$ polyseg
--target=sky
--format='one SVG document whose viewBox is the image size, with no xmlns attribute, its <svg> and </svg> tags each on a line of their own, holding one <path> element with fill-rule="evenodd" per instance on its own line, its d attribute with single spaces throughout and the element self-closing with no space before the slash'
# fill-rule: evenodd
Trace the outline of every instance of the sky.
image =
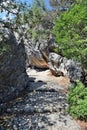
<svg viewBox="0 0 87 130">
<path fill-rule="evenodd" d="M 47 8 L 47 9 L 52 10 L 52 8 L 49 3 L 49 0 L 44 0 L 45 4 Z M 6 19 L 4 18 L 6 18 L 5 15 L 7 13 L 0 13 L 0 18 Z M 28 4 L 31 4 L 33 0 L 32 0 L 19 0 L 22 1 L 23 2 L 27 1 Z M 15 1 L 20 1 L 18 0 Z M 11 15 L 10 17 L 12 17 Z"/>
<path fill-rule="evenodd" d="M 42 0 L 44 1 L 47 8 L 47 9 L 51 10 L 52 8 L 49 3 L 49 0 Z M 20 1 L 24 2 L 27 1 L 27 3 L 31 4 L 33 0 L 20 0 Z M 19 1 L 19 0 L 15 0 L 18 1 Z"/>
<path fill-rule="evenodd" d="M 44 0 L 46 6 L 49 10 L 52 9 L 52 8 L 49 3 L 49 0 Z M 33 0 L 26 0 L 26 1 L 31 4 Z M 23 3 L 25 0 L 21 0 Z"/>
</svg>

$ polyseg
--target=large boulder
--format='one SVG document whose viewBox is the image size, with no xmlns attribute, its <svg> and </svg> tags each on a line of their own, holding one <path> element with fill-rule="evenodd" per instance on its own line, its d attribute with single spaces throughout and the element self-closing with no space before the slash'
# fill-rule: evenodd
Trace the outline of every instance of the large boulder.
<svg viewBox="0 0 87 130">
<path fill-rule="evenodd" d="M 28 77 L 26 73 L 26 61 L 25 61 L 26 59 L 25 48 L 23 44 L 23 43 L 18 44 L 14 35 L 12 31 L 8 29 L 4 28 L 1 29 L 2 37 L 0 41 L 0 51 L 1 49 L 0 54 L 0 101 L 3 102 L 11 98 L 10 94 L 11 95 L 14 97 L 14 96 L 18 96 L 19 92 L 23 90 L 27 85 L 28 81 Z"/>
<path fill-rule="evenodd" d="M 45 60 L 42 55 L 40 50 L 35 48 L 33 47 L 35 46 L 31 47 L 30 48 L 30 44 L 33 44 L 29 42 L 30 43 L 26 43 L 25 45 L 27 58 L 26 59 L 26 64 L 27 68 L 29 66 L 40 68 L 48 68 L 47 62 Z"/>
<path fill-rule="evenodd" d="M 58 76 L 68 76 L 72 82 L 73 81 L 74 81 L 78 79 L 79 80 L 81 80 L 82 76 L 82 69 L 80 63 L 74 61 L 70 59 L 68 59 L 59 55 L 55 53 L 50 53 L 49 56 L 49 64 L 48 62 L 49 66 L 49 67 L 53 75 Z"/>
<path fill-rule="evenodd" d="M 39 41 L 33 41 L 33 40 L 29 42 L 26 42 L 25 45 L 27 57 L 27 66 L 34 66 L 40 68 L 48 68 L 48 63 L 47 63 L 49 59 L 49 57 L 48 57 L 50 52 L 54 51 L 54 49 L 56 46 L 55 42 L 53 38 L 53 37 L 48 38 L 50 39 L 39 39 Z"/>
</svg>

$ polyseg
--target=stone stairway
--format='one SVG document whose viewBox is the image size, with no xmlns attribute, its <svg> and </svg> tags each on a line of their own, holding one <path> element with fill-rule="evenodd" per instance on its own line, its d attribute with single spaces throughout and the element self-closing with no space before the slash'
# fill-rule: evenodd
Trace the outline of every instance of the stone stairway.
<svg viewBox="0 0 87 130">
<path fill-rule="evenodd" d="M 67 95 L 67 94 L 64 89 L 55 82 L 51 81 L 45 81 L 41 79 L 43 77 L 38 78 L 38 74 L 34 75 L 36 73 L 30 73 L 30 71 L 29 70 L 30 83 L 25 90 L 24 94 L 22 94 L 17 98 L 13 100 L 6 103 L 1 104 L 0 111 L 0 130 L 81 130 L 80 128 L 74 120 L 68 115 L 66 111 L 67 105 L 66 101 Z M 44 76 L 46 75 L 41 75 Z"/>
</svg>

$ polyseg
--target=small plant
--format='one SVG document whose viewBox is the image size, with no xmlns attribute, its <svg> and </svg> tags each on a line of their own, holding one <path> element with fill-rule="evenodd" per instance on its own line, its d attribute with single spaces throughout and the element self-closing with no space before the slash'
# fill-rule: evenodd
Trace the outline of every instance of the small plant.
<svg viewBox="0 0 87 130">
<path fill-rule="evenodd" d="M 76 81 L 77 83 L 76 87 L 72 86 L 68 95 L 68 96 L 67 100 L 69 105 L 67 110 L 68 112 L 73 118 L 82 120 L 87 121 L 87 88 L 83 86 L 85 85 L 81 84 L 83 83 L 79 81 Z"/>
<path fill-rule="evenodd" d="M 0 45 L 0 55 L 6 52 L 10 52 L 11 50 L 10 45 L 6 44 L 8 43 L 2 42 Z"/>
</svg>

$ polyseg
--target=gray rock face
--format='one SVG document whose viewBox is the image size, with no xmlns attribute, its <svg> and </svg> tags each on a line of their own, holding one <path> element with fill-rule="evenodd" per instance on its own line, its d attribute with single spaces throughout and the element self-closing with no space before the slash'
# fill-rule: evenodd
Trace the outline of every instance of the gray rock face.
<svg viewBox="0 0 87 130">
<path fill-rule="evenodd" d="M 83 73 L 82 81 L 86 87 L 87 85 L 87 70 L 86 71 L 84 68 Z"/>
<path fill-rule="evenodd" d="M 8 96 L 13 95 L 18 95 L 18 92 L 23 90 L 26 86 L 28 81 L 28 77 L 26 73 L 25 66 L 26 68 L 26 62 L 25 64 L 26 57 L 24 45 L 21 43 L 22 44 L 18 44 L 14 35 L 11 30 L 5 29 L 7 28 L 2 28 L 2 40 L 0 42 L 0 47 L 4 47 L 2 48 L 2 52 L 0 54 L 0 101 L 3 102 L 3 101 L 9 99 L 7 98 L 12 98 Z M 4 48 L 4 52 L 3 50 Z M 6 45 L 3 45 L 4 44 Z"/>
<path fill-rule="evenodd" d="M 72 61 L 74 60 L 69 60 L 64 57 L 61 56 L 55 53 L 50 53 L 49 56 L 49 67 L 51 71 L 53 74 L 53 75 L 58 76 L 62 76 L 60 75 L 64 76 L 68 76 L 71 80 L 72 81 L 74 81 L 78 79 L 80 80 L 82 76 L 82 69 L 79 63 Z"/>
<path fill-rule="evenodd" d="M 31 29 L 29 24 L 26 28 L 24 24 L 24 27 L 29 31 L 23 32 L 26 30 L 19 29 L 19 31 L 20 35 L 22 31 L 22 33 L 23 37 L 26 51 L 27 57 L 26 61 L 27 65 L 28 66 L 32 66 L 32 65 L 36 67 L 43 68 L 48 68 L 47 62 L 46 61 L 48 58 L 49 52 L 55 51 L 54 50 L 54 49 L 56 46 L 53 36 L 50 33 L 50 29 L 52 29 L 53 25 L 53 24 L 52 20 L 50 20 L 46 18 L 44 20 L 44 18 L 38 23 L 40 24 L 35 25 L 32 30 L 32 35 L 31 35 L 28 33 L 26 33 L 30 31 L 28 30 Z M 15 33 L 18 40 L 20 43 L 21 38 L 20 37 L 17 33 Z M 35 38 L 34 34 L 35 32 L 36 36 Z"/>
<path fill-rule="evenodd" d="M 44 40 L 40 40 L 36 42 L 34 41 L 33 41 L 29 43 L 25 43 L 25 45 L 27 56 L 27 65 L 31 65 L 32 67 L 32 65 L 39 68 L 48 68 L 47 60 L 49 60 L 48 57 L 49 53 L 52 51 L 54 51 L 54 49 L 56 46 L 55 42 L 54 42 L 53 38 L 51 38 L 47 40 L 42 39 Z"/>
</svg>

